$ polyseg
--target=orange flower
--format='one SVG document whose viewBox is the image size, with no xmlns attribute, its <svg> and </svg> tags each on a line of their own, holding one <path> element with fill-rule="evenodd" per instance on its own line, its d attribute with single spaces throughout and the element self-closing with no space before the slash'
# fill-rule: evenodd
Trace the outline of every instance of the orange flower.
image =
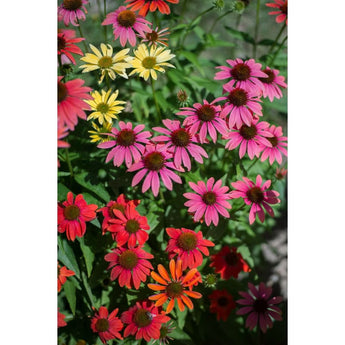
<svg viewBox="0 0 345 345">
<path fill-rule="evenodd" d="M 170 276 L 165 268 L 160 263 L 158 266 L 158 270 L 159 274 L 153 271 L 151 272 L 151 276 L 158 284 L 148 284 L 149 288 L 155 291 L 159 291 L 161 292 L 148 298 L 151 300 L 155 301 L 155 307 L 161 306 L 168 300 L 170 300 L 166 309 L 166 313 L 170 313 L 174 307 L 176 299 L 179 311 L 184 311 L 186 305 L 189 309 L 193 309 L 193 303 L 189 297 L 201 299 L 202 295 L 198 292 L 189 290 L 189 287 L 195 283 L 194 276 L 198 274 L 198 270 L 194 268 L 188 271 L 186 275 L 182 276 L 182 262 L 179 258 L 176 263 L 173 259 L 169 262 Z"/>
<path fill-rule="evenodd" d="M 66 282 L 67 278 L 65 277 L 69 277 L 75 275 L 75 272 L 71 270 L 68 270 L 66 266 L 61 267 L 58 262 L 58 281 L 57 279 L 58 287 L 58 292 L 62 291 L 61 290 L 62 285 Z"/>
</svg>

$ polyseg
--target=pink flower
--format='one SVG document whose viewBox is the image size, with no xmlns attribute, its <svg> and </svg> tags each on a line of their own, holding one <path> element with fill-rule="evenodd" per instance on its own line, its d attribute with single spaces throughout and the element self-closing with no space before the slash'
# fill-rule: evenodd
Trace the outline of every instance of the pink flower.
<svg viewBox="0 0 345 345">
<path fill-rule="evenodd" d="M 186 193 L 182 194 L 189 200 L 183 205 L 189 207 L 188 212 L 194 213 L 194 221 L 199 221 L 205 213 L 205 223 L 209 226 L 211 222 L 217 227 L 219 219 L 218 213 L 227 218 L 231 217 L 226 209 L 231 209 L 231 205 L 225 200 L 231 199 L 227 192 L 229 187 L 225 186 L 221 187 L 223 181 L 219 180 L 214 184 L 214 178 L 212 177 L 208 179 L 206 184 L 202 181 L 198 181 L 197 184 L 189 182 L 190 187 L 197 193 Z"/>
<path fill-rule="evenodd" d="M 145 127 L 145 125 L 141 124 L 132 129 L 132 123 L 130 122 L 126 123 L 122 121 L 119 121 L 120 130 L 114 127 L 111 131 L 113 133 L 107 135 L 114 137 L 115 140 L 111 140 L 98 144 L 98 148 L 106 149 L 109 148 L 114 147 L 108 154 L 106 158 L 106 163 L 113 159 L 114 166 L 121 166 L 124 161 L 128 169 L 134 163 L 138 162 L 144 152 L 145 148 L 141 143 L 145 144 L 150 143 L 148 139 L 152 134 L 148 131 L 141 132 Z"/>
<path fill-rule="evenodd" d="M 195 144 L 198 141 L 195 135 L 191 133 L 189 128 L 182 128 L 179 121 L 173 121 L 165 118 L 162 122 L 168 129 L 160 127 L 153 127 L 153 130 L 165 134 L 163 135 L 157 136 L 151 139 L 156 142 L 166 142 L 167 140 L 166 148 L 169 152 L 173 153 L 174 163 L 177 168 L 180 168 L 182 163 L 189 170 L 191 170 L 191 162 L 189 156 L 189 154 L 199 163 L 203 164 L 203 160 L 202 156 L 208 158 L 206 151 L 201 147 Z"/>
<path fill-rule="evenodd" d="M 275 177 L 279 180 L 285 179 L 284 178 L 287 174 L 288 170 L 282 167 L 281 168 L 277 168 L 276 170 Z"/>
<path fill-rule="evenodd" d="M 88 0 L 64 0 L 58 8 L 58 21 L 64 20 L 63 21 L 66 26 L 68 26 L 70 22 L 73 26 L 79 26 L 78 21 L 79 20 L 85 20 L 85 13 L 87 13 L 87 9 L 84 5 L 88 5 Z"/>
<path fill-rule="evenodd" d="M 286 0 L 274 0 L 274 3 L 266 3 L 266 6 L 269 7 L 275 8 L 279 9 L 277 11 L 273 11 L 268 13 L 270 15 L 277 15 L 276 20 L 277 23 L 286 22 L 286 26 L 288 24 L 288 20 L 287 16 L 288 10 L 288 1 Z"/>
<path fill-rule="evenodd" d="M 136 46 L 136 35 L 134 30 L 140 35 L 145 35 L 145 32 L 150 32 L 151 30 L 148 25 L 152 24 L 141 16 L 136 14 L 134 11 L 126 9 L 126 6 L 120 6 L 116 11 L 111 13 L 107 14 L 106 19 L 102 23 L 102 25 L 112 25 L 115 39 L 120 38 L 120 43 L 123 48 L 128 40 L 131 46 Z"/>
<path fill-rule="evenodd" d="M 279 72 L 279 70 L 267 67 L 262 71 L 268 75 L 268 77 L 266 78 L 259 78 L 260 80 L 263 84 L 263 90 L 262 88 L 263 96 L 264 98 L 268 97 L 271 102 L 272 102 L 275 96 L 278 100 L 279 99 L 283 96 L 279 86 L 286 88 L 287 84 L 284 82 L 285 78 L 284 76 L 278 76 Z"/>
<path fill-rule="evenodd" d="M 76 38 L 75 35 L 75 30 L 72 30 L 62 29 L 58 31 L 58 55 L 61 55 L 61 62 L 64 63 L 64 62 L 69 63 L 76 64 L 75 60 L 72 54 L 77 54 L 82 56 L 84 55 L 81 49 L 76 45 L 73 43 L 78 43 L 86 39 L 84 38 Z"/>
<path fill-rule="evenodd" d="M 197 103 L 193 104 L 193 108 L 189 107 L 185 107 L 179 112 L 175 115 L 180 115 L 187 116 L 183 122 L 183 126 L 188 126 L 192 134 L 198 134 L 201 143 L 207 143 L 208 141 L 206 137 L 208 133 L 210 135 L 214 143 L 217 141 L 217 132 L 226 135 L 228 131 L 225 121 L 220 117 L 221 106 L 217 105 L 214 105 L 215 100 L 209 104 L 207 100 L 203 100 L 203 104 Z"/>
<path fill-rule="evenodd" d="M 182 183 L 181 177 L 171 170 L 172 169 L 183 172 L 184 170 L 175 166 L 173 162 L 169 162 L 168 159 L 172 158 L 172 154 L 166 151 L 165 145 L 156 145 L 148 144 L 144 153 L 140 161 L 132 165 L 127 171 L 131 172 L 139 170 L 133 178 L 132 183 L 132 187 L 138 184 L 146 174 L 146 177 L 142 186 L 142 193 L 146 192 L 151 187 L 154 196 L 158 195 L 160 184 L 159 176 L 168 190 L 172 190 L 172 180 L 178 183 Z"/>
<path fill-rule="evenodd" d="M 262 184 L 262 177 L 259 175 L 257 175 L 255 183 L 247 178 L 243 176 L 243 181 L 239 181 L 231 183 L 231 184 L 235 190 L 230 192 L 230 198 L 243 198 L 245 203 L 252 206 L 249 213 L 249 221 L 251 225 L 254 222 L 257 214 L 261 222 L 264 222 L 265 216 L 263 208 L 266 210 L 269 215 L 273 217 L 274 215 L 273 209 L 268 204 L 275 204 L 280 203 L 280 200 L 276 197 L 280 196 L 278 192 L 272 190 L 268 190 L 271 184 L 271 180 L 268 180 Z"/>
<path fill-rule="evenodd" d="M 236 302 L 245 306 L 237 310 L 236 314 L 239 315 L 249 314 L 247 318 L 245 326 L 251 330 L 253 330 L 258 324 L 262 331 L 262 332 L 266 333 L 267 329 L 273 327 L 273 323 L 272 321 L 276 320 L 281 321 L 282 319 L 281 315 L 282 313 L 280 309 L 275 305 L 283 301 L 282 296 L 274 297 L 270 297 L 272 293 L 272 288 L 266 286 L 262 281 L 257 289 L 252 283 L 248 283 L 249 291 L 247 292 L 239 291 L 239 293 L 244 299 L 237 300 Z"/>
</svg>

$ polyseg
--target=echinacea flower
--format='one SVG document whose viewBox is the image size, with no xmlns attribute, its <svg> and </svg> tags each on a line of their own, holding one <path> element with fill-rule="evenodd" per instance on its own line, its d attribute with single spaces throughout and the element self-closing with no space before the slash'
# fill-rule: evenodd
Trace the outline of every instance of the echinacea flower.
<svg viewBox="0 0 345 345">
<path fill-rule="evenodd" d="M 115 40 L 120 37 L 120 43 L 123 48 L 128 40 L 131 46 L 136 46 L 136 36 L 135 31 L 141 35 L 145 35 L 143 33 L 151 31 L 148 25 L 152 24 L 141 15 L 137 15 L 134 11 L 126 9 L 126 6 L 121 6 L 115 11 L 107 14 L 106 18 L 102 23 L 102 25 L 113 25 L 113 32 Z"/>
<path fill-rule="evenodd" d="M 84 38 L 76 38 L 75 35 L 75 30 L 70 30 L 62 29 L 58 31 L 58 55 L 61 55 L 61 59 L 65 55 L 71 63 L 76 64 L 75 60 L 72 54 L 77 54 L 82 56 L 84 55 L 82 51 L 75 43 L 78 43 L 86 39 Z"/>
<path fill-rule="evenodd" d="M 204 215 L 205 223 L 209 226 L 212 222 L 217 227 L 219 219 L 218 213 L 227 218 L 231 217 L 226 209 L 231 209 L 231 205 L 226 201 L 230 199 L 230 197 L 228 193 L 229 187 L 222 185 L 221 179 L 214 183 L 215 179 L 212 177 L 208 179 L 206 184 L 202 181 L 198 181 L 197 184 L 189 181 L 189 186 L 193 189 L 195 193 L 184 193 L 183 196 L 189 199 L 184 205 L 188 207 L 188 212 L 194 212 L 194 220 L 197 221 Z"/>
<path fill-rule="evenodd" d="M 58 116 L 59 126 L 66 126 L 73 131 L 78 122 L 78 117 L 82 119 L 86 120 L 86 115 L 84 111 L 90 109 L 89 105 L 84 101 L 92 98 L 89 93 L 92 89 L 86 86 L 83 86 L 84 80 L 80 79 L 76 79 L 65 82 L 65 83 L 61 81 L 63 77 L 59 75 L 58 80 Z"/>
<path fill-rule="evenodd" d="M 135 11 L 139 9 L 140 9 L 139 14 L 145 16 L 147 15 L 148 11 L 153 12 L 154 12 L 158 9 L 159 12 L 163 14 L 170 14 L 170 8 L 168 4 L 166 2 L 172 3 L 175 4 L 179 3 L 179 0 L 126 0 L 125 3 L 130 3 L 126 6 L 129 8 L 133 8 L 131 9 Z"/>
<path fill-rule="evenodd" d="M 121 318 L 122 322 L 128 326 L 124 330 L 124 336 L 125 338 L 131 335 L 135 335 L 136 340 L 144 338 L 148 342 L 152 339 L 159 339 L 160 335 L 160 330 L 163 323 L 170 321 L 170 317 L 168 317 L 165 313 L 155 306 L 152 302 L 148 301 L 141 302 L 136 302 L 136 304 L 128 310 L 122 313 Z"/>
<path fill-rule="evenodd" d="M 143 131 L 145 125 L 141 124 L 134 127 L 131 122 L 127 122 L 119 121 L 118 125 L 120 129 L 113 127 L 109 136 L 115 140 L 109 140 L 109 141 L 98 144 L 97 148 L 107 149 L 112 148 L 108 154 L 106 158 L 106 163 L 113 159 L 114 166 L 121 166 L 124 161 L 127 167 L 128 168 L 132 166 L 133 160 L 134 163 L 139 162 L 144 152 L 145 148 L 142 144 L 150 143 L 148 139 L 152 134 L 148 131 Z"/>
<path fill-rule="evenodd" d="M 58 287 L 58 292 L 60 292 L 63 284 L 67 281 L 67 277 L 74 276 L 75 274 L 75 272 L 71 270 L 68 270 L 66 266 L 61 267 L 58 262 L 58 277 L 57 281 Z"/>
<path fill-rule="evenodd" d="M 287 88 L 287 84 L 284 82 L 285 78 L 286 77 L 277 74 L 279 74 L 279 70 L 266 67 L 263 71 L 267 76 L 266 78 L 262 77 L 258 79 L 263 83 L 263 90 L 262 88 L 263 96 L 264 98 L 268 97 L 271 102 L 272 102 L 274 98 L 280 99 L 283 95 L 282 92 L 279 87 L 286 88 Z"/>
<path fill-rule="evenodd" d="M 221 250 L 217 253 L 211 256 L 211 262 L 210 267 L 214 267 L 216 273 L 219 273 L 222 279 L 230 279 L 230 277 L 237 279 L 238 275 L 241 271 L 246 272 L 252 271 L 248 265 L 242 257 L 242 255 L 238 252 L 236 247 L 223 246 Z"/>
<path fill-rule="evenodd" d="M 232 310 L 236 308 L 236 305 L 231 294 L 226 290 L 215 290 L 207 297 L 211 300 L 210 311 L 212 313 L 216 313 L 217 321 L 221 320 L 226 321 L 228 318 Z"/>
<path fill-rule="evenodd" d="M 165 345 L 169 344 L 169 340 L 173 340 L 173 339 L 169 334 L 173 332 L 173 330 L 177 327 L 173 327 L 173 321 L 170 321 L 170 322 L 163 324 L 162 325 L 160 329 L 160 334 L 159 339 L 154 339 L 151 344 L 155 344 L 156 342 L 160 345 Z"/>
<path fill-rule="evenodd" d="M 270 15 L 277 15 L 276 20 L 277 23 L 280 23 L 285 21 L 286 25 L 288 24 L 288 17 L 287 19 L 288 11 L 288 1 L 286 0 L 274 0 L 274 3 L 266 3 L 266 6 L 269 7 L 273 8 L 277 8 L 277 10 L 267 13 Z"/>
<path fill-rule="evenodd" d="M 109 315 L 108 308 L 101 306 L 98 311 L 95 311 L 95 313 L 91 320 L 91 328 L 93 332 L 98 334 L 103 344 L 106 344 L 109 340 L 116 339 L 123 339 L 120 333 L 123 327 L 123 323 L 117 316 L 119 308 L 114 309 Z"/>
<path fill-rule="evenodd" d="M 152 137 L 152 141 L 157 142 L 167 142 L 166 145 L 167 150 L 173 154 L 174 163 L 177 168 L 180 168 L 182 164 L 189 170 L 191 170 L 191 162 L 189 157 L 189 153 L 198 163 L 203 164 L 203 160 L 202 156 L 208 158 L 206 151 L 201 147 L 197 145 L 198 141 L 196 136 L 190 132 L 189 128 L 183 128 L 179 121 L 173 121 L 169 119 L 164 119 L 162 121 L 166 128 L 158 127 L 153 127 L 152 129 L 160 133 L 162 133 L 165 135 L 160 135 L 153 138 Z"/>
<path fill-rule="evenodd" d="M 89 44 L 91 49 L 94 54 L 90 53 L 86 53 L 84 57 L 81 58 L 81 60 L 87 63 L 79 67 L 83 68 L 82 73 L 84 73 L 96 70 L 100 70 L 101 75 L 98 83 L 101 84 L 105 76 L 109 76 L 113 81 L 116 77 L 116 74 L 118 74 L 122 77 L 128 79 L 126 72 L 126 68 L 132 67 L 130 61 L 134 58 L 128 55 L 127 55 L 130 49 L 129 48 L 123 49 L 118 52 L 113 56 L 113 49 L 111 45 L 102 43 L 100 44 L 101 51 L 91 44 Z"/>
<path fill-rule="evenodd" d="M 90 135 L 91 140 L 90 141 L 91 143 L 96 142 L 100 142 L 102 143 L 110 140 L 111 138 L 109 135 L 112 129 L 112 122 L 103 122 L 103 123 L 102 127 L 100 127 L 95 123 L 93 122 L 91 123 L 94 130 L 87 131 Z"/>
<path fill-rule="evenodd" d="M 145 44 L 140 44 L 134 52 L 135 56 L 131 62 L 134 69 L 130 72 L 129 76 L 138 73 L 140 77 L 144 78 L 146 81 L 150 76 L 155 80 L 157 79 L 157 75 L 156 71 L 160 72 L 165 73 L 165 69 L 162 67 L 167 67 L 176 68 L 172 64 L 165 62 L 170 60 L 176 56 L 174 54 L 170 54 L 170 50 L 165 50 L 165 47 L 160 47 L 152 45 L 149 51 Z"/>
<path fill-rule="evenodd" d="M 114 93 L 110 88 L 108 91 L 101 90 L 101 93 L 95 91 L 91 93 L 92 99 L 88 101 L 86 101 L 90 106 L 93 111 L 87 118 L 87 120 L 94 119 L 98 119 L 99 123 L 102 125 L 104 121 L 109 122 L 113 119 L 117 119 L 117 115 L 125 108 L 119 105 L 127 102 L 116 100 L 119 92 L 117 89 Z"/>
<path fill-rule="evenodd" d="M 168 37 L 163 37 L 170 34 L 170 32 L 168 32 L 169 28 L 165 28 L 161 30 L 160 31 L 158 27 L 154 30 L 150 28 L 150 31 L 143 34 L 138 35 L 142 39 L 141 43 L 146 43 L 149 45 L 148 46 L 161 44 L 167 47 L 169 45 L 164 41 L 168 41 Z"/>
<path fill-rule="evenodd" d="M 182 276 L 182 261 L 178 259 L 176 263 L 172 258 L 169 263 L 170 276 L 162 264 L 158 264 L 158 270 L 159 274 L 153 271 L 151 273 L 151 277 L 159 284 L 149 284 L 146 286 L 155 291 L 159 291 L 159 293 L 149 297 L 149 299 L 155 301 L 155 306 L 162 306 L 165 302 L 169 300 L 166 310 L 167 314 L 171 312 L 174 307 L 176 299 L 179 311 L 185 311 L 185 304 L 191 311 L 194 307 L 192 302 L 189 297 L 200 299 L 203 296 L 198 292 L 187 289 L 193 282 L 193 278 L 198 271 L 196 268 L 191 269 L 186 275 Z"/>
<path fill-rule="evenodd" d="M 282 167 L 281 168 L 277 168 L 276 170 L 275 177 L 279 180 L 285 179 L 284 178 L 287 174 L 287 169 L 286 169 Z"/>
<path fill-rule="evenodd" d="M 236 189 L 230 192 L 230 198 L 243 198 L 246 204 L 251 206 L 249 214 L 249 221 L 251 225 L 254 222 L 257 214 L 258 214 L 259 220 L 263 223 L 265 219 L 265 214 L 263 208 L 265 209 L 270 216 L 274 217 L 274 212 L 269 204 L 275 204 L 280 203 L 280 200 L 276 197 L 280 196 L 278 192 L 273 190 L 268 190 L 271 184 L 271 180 L 267 180 L 264 184 L 261 175 L 257 175 L 255 183 L 246 177 L 243 177 L 243 181 L 238 181 L 231 183 L 232 187 Z"/>
<path fill-rule="evenodd" d="M 59 308 L 58 307 L 58 312 L 57 319 L 58 323 L 57 326 L 58 328 L 66 326 L 67 324 L 65 320 L 66 315 L 63 314 L 59 312 Z"/>
<path fill-rule="evenodd" d="M 247 318 L 245 326 L 251 330 L 252 330 L 258 325 L 261 329 L 263 333 L 266 333 L 267 329 L 273 327 L 273 321 L 275 320 L 282 321 L 281 310 L 275 305 L 282 302 L 283 298 L 280 296 L 275 297 L 271 297 L 272 292 L 272 288 L 266 286 L 262 281 L 257 288 L 252 283 L 248 283 L 249 291 L 247 292 L 239 291 L 239 294 L 244 298 L 236 301 L 239 304 L 245 306 L 237 310 L 236 315 L 243 315 L 250 313 Z"/>
<path fill-rule="evenodd" d="M 76 237 L 83 237 L 85 233 L 86 229 L 86 222 L 90 221 L 96 218 L 96 210 L 98 206 L 94 204 L 87 204 L 82 194 L 78 194 L 75 198 L 75 200 L 72 192 L 67 192 L 67 200 L 62 203 L 58 203 L 58 232 L 62 233 L 66 232 L 67 238 L 69 240 L 74 241 Z"/>
<path fill-rule="evenodd" d="M 150 273 L 153 268 L 151 264 L 147 259 L 151 259 L 155 256 L 145 251 L 140 247 L 128 249 L 124 247 L 118 247 L 120 248 L 113 249 L 111 253 L 106 254 L 104 258 L 109 264 L 108 269 L 111 269 L 110 279 L 113 280 L 118 279 L 120 287 L 125 286 L 130 289 L 134 286 L 135 289 L 138 290 L 141 282 L 145 282 L 147 277 Z"/>
<path fill-rule="evenodd" d="M 169 254 L 169 259 L 171 259 L 175 256 L 182 261 L 182 271 L 188 268 L 196 268 L 201 265 L 203 260 L 202 253 L 206 256 L 210 255 L 207 247 L 214 247 L 214 243 L 209 240 L 203 238 L 203 235 L 201 231 L 197 232 L 189 229 L 183 228 L 179 229 L 173 228 L 166 228 L 166 231 L 170 238 L 167 246 L 166 250 Z"/>
<path fill-rule="evenodd" d="M 142 179 L 146 176 L 142 185 L 142 193 L 146 192 L 150 187 L 154 196 L 157 196 L 160 188 L 160 178 L 167 189 L 171 191 L 173 187 L 171 179 L 172 180 L 177 183 L 182 183 L 181 177 L 171 170 L 175 170 L 183 172 L 183 168 L 178 168 L 168 159 L 172 158 L 172 154 L 167 151 L 164 144 L 158 145 L 146 144 L 145 151 L 142 156 L 141 160 L 131 166 L 127 171 L 131 172 L 139 170 L 134 176 L 132 182 L 132 187 L 136 186 Z"/>
<path fill-rule="evenodd" d="M 215 144 L 217 140 L 217 132 L 221 133 L 222 135 L 226 135 L 228 131 L 226 123 L 220 116 L 221 106 L 217 105 L 214 105 L 214 101 L 210 103 L 206 100 L 203 100 L 203 104 L 197 103 L 193 104 L 193 108 L 189 107 L 183 107 L 180 112 L 176 113 L 176 115 L 188 116 L 183 120 L 183 126 L 189 127 L 190 131 L 194 134 L 198 134 L 199 139 L 201 143 L 205 143 L 209 141 L 206 138 L 207 134 L 209 134 Z"/>
<path fill-rule="evenodd" d="M 73 26 L 79 26 L 78 21 L 81 20 L 85 20 L 85 13 L 87 13 L 87 8 L 84 6 L 88 4 L 88 0 L 63 0 L 61 4 L 58 8 L 58 21 L 63 21 L 66 26 L 68 26 L 70 22 Z"/>
</svg>

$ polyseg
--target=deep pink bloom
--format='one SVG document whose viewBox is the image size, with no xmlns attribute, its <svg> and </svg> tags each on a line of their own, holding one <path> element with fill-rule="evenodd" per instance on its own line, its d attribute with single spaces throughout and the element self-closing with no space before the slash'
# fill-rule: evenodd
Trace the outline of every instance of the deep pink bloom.
<svg viewBox="0 0 345 345">
<path fill-rule="evenodd" d="M 267 180 L 264 184 L 261 175 L 257 175 L 255 183 L 247 178 L 243 176 L 243 181 L 239 181 L 231 183 L 231 184 L 235 190 L 230 192 L 230 198 L 243 198 L 246 204 L 251 206 L 249 214 L 249 221 L 251 225 L 255 220 L 256 214 L 258 214 L 259 220 L 264 223 L 265 218 L 265 214 L 263 208 L 266 210 L 269 215 L 273 217 L 274 215 L 273 209 L 268 204 L 276 204 L 281 202 L 278 198 L 279 194 L 278 191 L 268 190 L 271 184 L 271 180 Z"/>
<path fill-rule="evenodd" d="M 272 288 L 267 286 L 261 282 L 257 288 L 252 283 L 248 283 L 249 291 L 247 292 L 239 291 L 239 293 L 244 299 L 237 300 L 236 303 L 245 306 L 236 311 L 236 315 L 244 315 L 249 313 L 246 322 L 245 326 L 252 330 L 258 325 L 261 328 L 262 332 L 266 333 L 267 329 L 273 327 L 273 320 L 283 321 L 282 320 L 280 307 L 279 309 L 275 304 L 281 303 L 283 299 L 281 296 L 275 297 L 270 297 L 272 293 Z"/>
<path fill-rule="evenodd" d="M 82 56 L 84 55 L 81 49 L 73 43 L 78 43 L 86 39 L 84 38 L 76 38 L 75 35 L 75 30 L 60 29 L 58 32 L 58 55 L 61 55 L 61 59 L 62 63 L 71 63 L 76 64 L 75 60 L 72 54 L 77 54 Z"/>
<path fill-rule="evenodd" d="M 102 23 L 102 25 L 112 25 L 115 39 L 120 38 L 120 42 L 121 46 L 125 46 L 127 40 L 133 48 L 136 44 L 136 36 L 135 31 L 140 35 L 145 35 L 145 32 L 150 32 L 151 30 L 148 25 L 153 25 L 143 17 L 137 14 L 133 11 L 128 9 L 127 10 L 125 6 L 121 6 L 115 11 L 107 14 L 106 19 Z"/>
<path fill-rule="evenodd" d="M 197 193 L 185 193 L 183 194 L 188 200 L 184 205 L 188 207 L 188 212 L 194 213 L 194 220 L 197 221 L 205 214 L 205 223 L 209 226 L 211 222 L 217 227 L 219 219 L 218 213 L 227 218 L 231 217 L 226 209 L 231 209 L 231 205 L 226 200 L 230 199 L 229 193 L 227 193 L 229 187 L 225 186 L 221 186 L 223 181 L 219 180 L 214 184 L 214 178 L 212 177 L 208 179 L 206 184 L 202 181 L 198 181 L 197 184 L 189 182 L 190 187 Z"/>
<path fill-rule="evenodd" d="M 170 169 L 176 170 L 183 172 L 183 168 L 177 168 L 174 163 L 168 160 L 172 158 L 172 154 L 166 151 L 165 145 L 156 145 L 148 144 L 144 153 L 140 161 L 132 165 L 127 171 L 131 172 L 139 170 L 132 179 L 132 188 L 136 185 L 146 176 L 142 186 L 142 193 L 146 192 L 151 187 L 154 196 L 157 196 L 160 188 L 160 178 L 168 190 L 172 190 L 172 180 L 178 183 L 182 183 L 181 177 Z"/>
<path fill-rule="evenodd" d="M 120 130 L 114 127 L 113 127 L 109 136 L 114 137 L 115 140 L 111 140 L 98 144 L 97 148 L 101 148 L 105 149 L 109 148 L 114 147 L 108 154 L 106 158 L 106 163 L 113 159 L 114 166 L 121 166 L 124 161 L 128 169 L 132 164 L 138 162 L 144 152 L 145 148 L 141 143 L 145 144 L 150 143 L 148 139 L 152 134 L 148 131 L 142 132 L 145 127 L 146 126 L 142 124 L 138 125 L 132 129 L 132 123 L 130 122 L 126 123 L 120 120 L 118 124 L 120 128 Z"/>
<path fill-rule="evenodd" d="M 273 8 L 277 8 L 278 10 L 267 13 L 270 15 L 277 15 L 276 20 L 277 23 L 286 22 L 287 25 L 288 23 L 288 17 L 287 19 L 288 11 L 288 1 L 286 0 L 274 0 L 274 3 L 266 3 L 266 6 L 269 7 Z"/>
<path fill-rule="evenodd" d="M 217 141 L 217 131 L 223 135 L 227 134 L 228 130 L 225 122 L 220 116 L 221 106 L 214 104 L 214 101 L 210 103 L 206 100 L 203 100 L 203 104 L 197 103 L 193 104 L 193 108 L 189 107 L 183 107 L 180 112 L 176 113 L 176 115 L 188 116 L 184 119 L 183 126 L 189 127 L 191 134 L 198 134 L 199 139 L 201 143 L 207 143 L 208 141 L 206 137 L 208 133 L 212 139 L 214 143 Z"/>
<path fill-rule="evenodd" d="M 279 76 L 279 70 L 267 67 L 262 71 L 264 72 L 269 76 L 266 78 L 259 78 L 263 85 L 262 93 L 264 98 L 268 97 L 271 102 L 273 101 L 274 97 L 278 99 L 279 99 L 283 96 L 282 92 L 279 87 L 287 88 L 287 84 L 284 82 L 285 78 L 284 76 Z"/>
<path fill-rule="evenodd" d="M 61 4 L 58 8 L 58 21 L 63 21 L 66 26 L 68 26 L 70 22 L 73 26 L 79 26 L 78 21 L 79 20 L 85 20 L 85 13 L 87 13 L 87 8 L 84 6 L 88 4 L 88 0 L 63 0 Z"/>
<path fill-rule="evenodd" d="M 180 121 L 173 121 L 165 118 L 162 122 L 168 128 L 157 127 L 153 127 L 153 130 L 165 134 L 163 135 L 157 136 L 151 139 L 156 142 L 166 142 L 166 148 L 168 151 L 173 153 L 174 163 L 178 169 L 180 168 L 182 163 L 188 170 L 191 170 L 191 162 L 189 156 L 189 154 L 199 163 L 203 164 L 203 160 L 202 156 L 208 158 L 206 151 L 201 147 L 194 143 L 199 143 L 195 135 L 191 133 L 190 129 L 181 127 Z"/>
</svg>

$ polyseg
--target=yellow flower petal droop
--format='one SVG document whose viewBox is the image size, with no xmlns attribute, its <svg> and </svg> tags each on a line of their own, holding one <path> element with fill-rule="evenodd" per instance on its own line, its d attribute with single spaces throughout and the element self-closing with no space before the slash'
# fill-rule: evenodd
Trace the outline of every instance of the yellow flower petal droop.
<svg viewBox="0 0 345 345">
<path fill-rule="evenodd" d="M 108 141 L 113 138 L 104 134 L 109 133 L 111 133 L 112 126 L 112 122 L 104 122 L 102 127 L 98 127 L 94 122 L 92 122 L 92 126 L 94 129 L 94 131 L 91 130 L 87 132 L 90 133 L 90 138 L 91 138 L 90 142 L 104 142 Z"/>
<path fill-rule="evenodd" d="M 151 76 L 155 80 L 157 79 L 157 75 L 156 71 L 163 72 L 164 74 L 165 70 L 162 66 L 176 68 L 172 64 L 165 62 L 171 60 L 176 55 L 170 54 L 170 50 L 166 50 L 164 47 L 152 46 L 150 52 L 145 44 L 139 45 L 137 50 L 134 51 L 135 57 L 131 62 L 134 69 L 129 75 L 130 76 L 136 73 L 138 73 L 140 77 L 144 78 L 146 80 Z"/>
</svg>

